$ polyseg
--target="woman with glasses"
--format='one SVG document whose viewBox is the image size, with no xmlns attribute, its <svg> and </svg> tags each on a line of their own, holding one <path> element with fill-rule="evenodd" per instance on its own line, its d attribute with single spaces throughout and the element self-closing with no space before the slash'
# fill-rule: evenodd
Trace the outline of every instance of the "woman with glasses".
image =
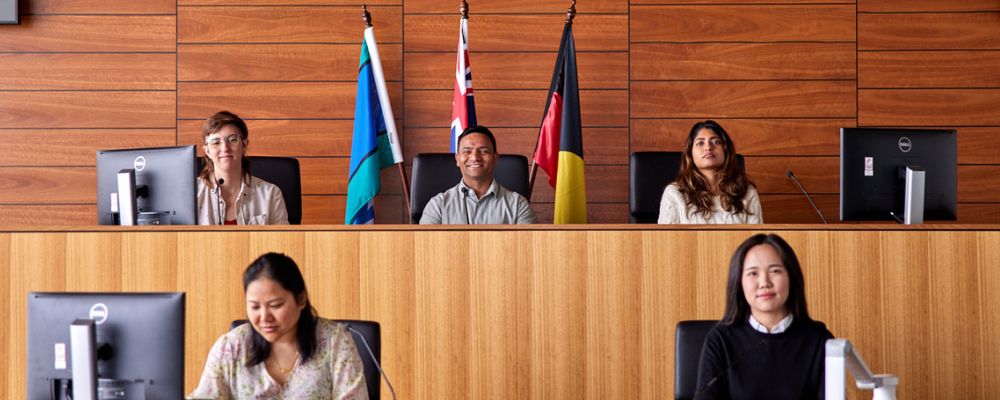
<svg viewBox="0 0 1000 400">
<path fill-rule="evenodd" d="M 726 131 L 716 121 L 709 120 L 695 123 L 686 140 L 684 153 L 677 178 L 662 192 L 658 223 L 664 224 L 762 224 L 761 206 L 756 187 L 738 164 L 735 146 Z"/>
<path fill-rule="evenodd" d="M 250 163 L 246 155 L 248 143 L 248 129 L 246 123 L 238 116 L 227 111 L 221 111 L 207 119 L 203 126 L 204 145 L 203 149 L 207 158 L 198 180 L 198 222 L 202 225 L 257 225 L 288 224 L 288 217 L 281 190 L 275 185 L 250 175 Z"/>
</svg>

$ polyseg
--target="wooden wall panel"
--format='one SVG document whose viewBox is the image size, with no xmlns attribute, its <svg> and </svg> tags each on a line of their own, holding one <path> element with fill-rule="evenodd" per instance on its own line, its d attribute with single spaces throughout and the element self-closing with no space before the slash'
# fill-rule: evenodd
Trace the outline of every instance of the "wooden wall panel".
<svg viewBox="0 0 1000 400">
<path fill-rule="evenodd" d="M 652 80 L 740 80 L 763 79 L 814 80 L 855 79 L 856 70 L 855 47 L 854 43 L 634 43 L 630 50 L 630 76 L 633 81 Z"/>
<path fill-rule="evenodd" d="M 858 0 L 858 12 L 948 12 L 971 11 L 1000 11 L 1000 4 L 992 0 L 955 0 L 944 2 L 933 0 L 911 0 L 903 2 L 890 0 Z"/>
<path fill-rule="evenodd" d="M 100 14 L 104 15 L 111 14 L 176 14 L 176 0 L 153 0 L 143 1 L 121 0 L 19 0 L 19 11 L 22 15 L 27 14 L 39 15 L 44 14 Z"/>
<path fill-rule="evenodd" d="M 88 199 L 94 203 L 76 205 L 30 204 L 26 205 L 10 204 L 0 205 L 0 225 L 13 226 L 80 226 L 97 224 L 97 208 L 95 199 Z"/>
<path fill-rule="evenodd" d="M 761 193 L 777 193 L 796 194 L 801 192 L 787 176 L 786 172 L 791 170 L 799 181 L 805 186 L 810 193 L 821 193 L 832 194 L 839 193 L 839 157 L 829 157 L 825 156 L 809 157 L 769 156 L 765 157 L 746 157 L 745 164 L 747 174 L 753 179 Z"/>
<path fill-rule="evenodd" d="M 271 250 L 286 252 L 299 262 L 323 317 L 376 319 L 383 328 L 383 363 L 401 397 L 423 400 L 457 397 L 488 397 L 497 393 L 529 399 L 659 398 L 673 390 L 673 330 L 679 320 L 717 318 L 721 315 L 729 252 L 752 233 L 753 229 L 649 230 L 607 226 L 599 230 L 523 230 L 500 228 L 477 232 L 429 230 L 338 230 L 252 231 L 229 229 L 196 232 L 99 230 L 95 232 L 0 232 L 0 279 L 9 294 L 0 301 L 12 315 L 0 343 L 11 351 L 4 368 L 8 397 L 24 398 L 26 296 L 31 290 L 142 290 L 137 273 L 158 280 L 156 290 L 187 292 L 186 390 L 194 388 L 209 348 L 230 322 L 244 313 L 239 274 L 256 255 Z M 996 327 L 998 251 L 996 227 L 916 230 L 864 224 L 852 229 L 826 230 L 781 227 L 777 230 L 796 250 L 804 270 L 811 313 L 839 337 L 849 338 L 874 371 L 900 376 L 899 394 L 914 398 L 987 397 L 996 382 L 998 367 L 989 329 Z M 202 243 L 219 243 L 221 249 L 210 261 L 202 256 Z M 714 243 L 726 251 L 698 251 L 698 243 Z M 937 321 L 932 325 L 912 315 L 924 315 Z M 93 273 L 74 282 L 81 270 Z M 483 261 L 470 268 L 469 259 Z"/>
<path fill-rule="evenodd" d="M 95 167 L 5 167 L 0 169 L 0 204 L 64 204 L 96 202 L 96 184 Z"/>
<path fill-rule="evenodd" d="M 737 152 L 744 155 L 839 155 L 839 128 L 856 126 L 856 119 L 776 119 L 715 119 L 728 133 L 736 144 Z M 684 144 L 692 126 L 703 119 L 632 119 L 630 132 L 632 137 L 631 151 L 683 151 Z"/>
<path fill-rule="evenodd" d="M 175 124 L 175 95 L 173 91 L 47 91 L 43 92 L 23 91 L 0 92 L 0 109 L 5 111 L 0 117 L 0 127 L 9 128 L 173 128 Z"/>
<path fill-rule="evenodd" d="M 503 51 L 515 49 L 519 52 L 540 51 L 557 52 L 565 20 L 565 13 L 557 15 L 487 15 L 470 17 L 469 36 L 470 49 L 476 51 Z M 574 38 L 577 51 L 624 51 L 628 49 L 627 36 L 629 20 L 627 15 L 581 14 L 574 21 Z M 458 18 L 453 15 L 418 15 L 406 15 L 405 34 L 407 39 L 405 52 L 420 52 L 431 51 L 454 52 L 457 46 Z M 476 64 L 473 58 L 473 69 Z M 551 67 L 543 68 L 551 71 Z"/>
<path fill-rule="evenodd" d="M 800 223 L 808 223 L 819 224 L 823 221 L 816 213 L 805 197 L 799 193 L 793 194 L 764 194 L 760 195 L 764 223 L 769 224 Z M 811 188 L 807 187 L 814 201 L 829 224 L 839 223 L 839 194 L 824 194 L 812 193 Z"/>
<path fill-rule="evenodd" d="M 603 203 L 628 203 L 628 179 L 618 179 L 622 176 L 627 177 L 628 167 L 616 165 L 610 166 L 587 165 L 584 169 L 587 197 L 588 201 Z M 548 177 L 543 171 L 539 170 L 534 189 L 530 200 L 540 202 L 554 202 L 554 189 L 548 185 Z"/>
<path fill-rule="evenodd" d="M 175 52 L 176 16 L 108 16 L 96 15 L 80 16 L 60 15 L 42 16 L 22 15 L 20 24 L 11 29 L 4 28 L 4 34 L 0 36 L 0 52 Z"/>
<path fill-rule="evenodd" d="M 987 13 L 916 13 L 900 14 L 862 13 L 858 14 L 859 50 L 973 50 L 1000 49 L 1000 13 Z"/>
<path fill-rule="evenodd" d="M 773 42 L 784 41 L 855 42 L 855 11 L 853 5 L 771 5 L 765 6 L 743 5 L 687 6 L 637 6 L 631 8 L 630 41 L 634 43 L 651 42 Z"/>
<path fill-rule="evenodd" d="M 297 5 L 304 6 L 327 5 L 358 6 L 357 2 L 353 0 L 323 0 L 319 1 L 315 0 L 177 0 L 178 5 L 182 6 L 193 5 L 219 5 L 242 6 L 274 6 Z M 364 3 L 371 5 L 400 5 L 403 0 L 372 0 Z"/>
<path fill-rule="evenodd" d="M 1000 191 L 998 191 L 997 178 L 1000 173 L 1000 165 L 960 165 L 958 169 L 958 198 L 964 202 L 983 202 L 1000 203 Z"/>
<path fill-rule="evenodd" d="M 220 110 L 230 110 L 245 119 L 323 119 L 336 118 L 353 120 L 357 82 L 244 82 L 196 83 L 185 82 L 178 84 L 177 98 L 178 106 L 178 118 L 203 120 Z M 399 84 L 389 83 L 390 103 L 403 104 Z"/>
<path fill-rule="evenodd" d="M 4 149 L 0 154 L 0 166 L 93 166 L 96 162 L 96 151 L 107 149 L 172 146 L 175 142 L 175 131 L 171 129 L 0 129 L 0 149 Z"/>
<path fill-rule="evenodd" d="M 960 164 L 1000 164 L 1000 140 L 997 140 L 1000 134 L 1000 127 L 963 127 L 958 129 L 959 133 L 958 138 L 958 155 Z"/>
<path fill-rule="evenodd" d="M 357 81 L 361 45 L 357 44 L 178 44 L 177 81 Z M 379 49 L 386 80 L 399 82 L 402 78 L 402 44 L 380 44 Z"/>
<path fill-rule="evenodd" d="M 353 120 L 342 119 L 338 120 L 322 119 L 318 120 L 247 120 L 250 142 L 248 149 L 249 155 L 295 156 L 300 157 L 333 156 L 350 156 L 353 131 Z M 201 155 L 203 142 L 202 127 L 205 119 L 178 120 L 178 143 L 183 144 L 196 144 Z M 402 126 L 401 120 L 397 120 L 397 126 Z M 210 114 L 203 117 L 207 118 Z"/>
<path fill-rule="evenodd" d="M 606 203 L 589 201 L 587 207 L 587 213 L 588 223 L 615 223 L 619 224 L 628 223 L 629 217 L 628 204 L 619 202 Z M 553 224 L 554 202 L 531 201 L 531 205 L 536 214 L 537 222 L 541 224 Z M 542 179 L 548 178 L 541 178 L 545 175 L 540 171 L 537 185 L 547 184 Z"/>
<path fill-rule="evenodd" d="M 178 43 L 324 43 L 361 44 L 364 26 L 358 7 L 287 6 L 283 7 L 242 7 L 210 6 L 200 7 L 180 6 L 178 10 Z M 401 27 L 398 23 L 400 8 L 391 6 L 373 6 L 369 10 L 372 14 L 379 43 L 401 43 Z"/>
<path fill-rule="evenodd" d="M 175 90 L 176 74 L 176 60 L 174 54 L 62 54 L 40 53 L 9 53 L 0 55 L 0 70 L 5 71 L 0 77 L 0 90 Z"/>
<path fill-rule="evenodd" d="M 858 89 L 858 118 L 859 126 L 940 126 L 944 127 L 961 126 L 1000 126 L 1000 110 L 996 106 L 1000 100 L 1000 89 Z"/>
<path fill-rule="evenodd" d="M 544 0 L 540 1 L 526 0 L 478 2 L 470 4 L 470 21 L 480 18 L 480 14 L 511 14 L 534 13 L 564 13 L 569 3 L 559 0 Z M 445 14 L 458 16 L 458 6 L 452 3 L 433 0 L 409 0 L 404 3 L 404 11 L 409 14 Z M 628 2 L 619 0 L 599 0 L 576 4 L 578 14 L 611 13 L 618 13 L 622 14 L 628 12 Z"/>
<path fill-rule="evenodd" d="M 490 127 L 539 127 L 546 100 L 547 90 L 475 90 L 477 121 L 482 125 Z M 451 119 L 451 104 L 453 95 L 452 91 L 411 91 L 407 90 L 405 94 L 405 108 L 404 124 L 407 128 L 414 127 L 449 127 Z M 604 127 L 616 126 L 621 127 L 627 126 L 628 117 L 622 110 L 627 108 L 628 92 L 623 90 L 592 90 L 580 92 L 581 118 L 583 127 L 599 126 Z"/>
<path fill-rule="evenodd" d="M 855 83 L 846 81 L 736 81 L 724 82 L 684 81 L 680 82 L 651 81 L 631 83 L 631 117 L 638 118 L 682 117 L 688 118 L 715 117 L 764 117 L 768 118 L 783 117 L 825 117 L 836 118 L 853 117 L 856 112 Z"/>
<path fill-rule="evenodd" d="M 474 53 L 470 53 L 470 65 L 472 66 L 474 90 L 491 89 L 548 89 L 552 78 L 552 71 L 557 53 L 505 53 Z M 577 56 L 579 85 L 581 89 L 628 89 L 628 66 L 629 61 L 626 52 L 597 52 L 589 53 L 579 52 Z M 454 51 L 448 52 L 432 52 L 410 53 L 406 54 L 406 72 L 405 81 L 407 89 L 442 89 L 454 84 L 454 72 L 456 60 Z"/>
<path fill-rule="evenodd" d="M 1000 51 L 867 51 L 858 53 L 858 88 L 1000 88 L 1000 75 L 996 73 L 997 65 L 1000 65 Z"/>
<path fill-rule="evenodd" d="M 733 4 L 725 0 L 630 0 L 631 5 L 669 5 L 673 4 L 682 5 L 705 5 L 707 6 Z M 739 2 L 740 4 L 830 4 L 855 4 L 855 1 L 838 0 L 834 1 L 820 0 L 784 0 L 779 3 L 776 3 L 772 0 L 747 0 Z"/>
</svg>

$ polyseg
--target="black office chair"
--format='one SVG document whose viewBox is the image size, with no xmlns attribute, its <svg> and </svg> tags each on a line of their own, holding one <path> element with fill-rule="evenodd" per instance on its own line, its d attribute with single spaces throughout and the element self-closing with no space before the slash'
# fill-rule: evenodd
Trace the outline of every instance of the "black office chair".
<svg viewBox="0 0 1000 400">
<path fill-rule="evenodd" d="M 374 400 L 380 400 L 380 393 L 381 379 L 379 371 L 374 361 L 379 361 L 381 365 L 380 327 L 379 323 L 374 321 L 352 320 L 333 320 L 336 322 L 344 323 L 357 332 L 351 332 L 362 361 L 364 370 L 364 374 L 369 395 L 369 399 Z M 248 320 L 233 320 L 229 330 L 234 329 L 248 322 Z M 375 358 L 373 361 L 371 355 L 367 351 L 363 340 L 366 340 Z"/>
<path fill-rule="evenodd" d="M 686 400 L 693 399 L 697 390 L 697 376 L 700 357 L 707 335 L 712 328 L 717 325 L 718 321 L 710 320 L 693 320 L 689 321 L 682 321 L 677 324 L 675 336 L 675 380 L 674 384 L 675 400 Z"/>
<path fill-rule="evenodd" d="M 453 153 L 420 153 L 415 156 L 411 169 L 410 220 L 411 224 L 418 224 L 425 206 L 431 198 L 457 185 L 462 178 L 461 173 L 456 164 Z M 522 155 L 512 155 L 502 154 L 494 167 L 494 178 L 503 186 L 528 198 L 528 159 Z"/>
<path fill-rule="evenodd" d="M 658 219 L 659 206 L 663 191 L 678 175 L 683 152 L 665 152 L 653 151 L 651 152 L 635 152 L 630 155 L 629 182 L 629 211 L 630 223 L 656 223 Z M 745 169 L 743 156 L 737 153 L 736 157 L 741 169 Z"/>
<path fill-rule="evenodd" d="M 252 175 L 275 185 L 281 190 L 285 204 L 289 223 L 297 225 L 302 223 L 302 199 L 301 176 L 299 163 L 296 158 L 286 157 L 252 156 L 248 156 L 250 162 Z M 204 162 L 204 157 L 199 157 L 197 172 L 200 173 Z"/>
</svg>

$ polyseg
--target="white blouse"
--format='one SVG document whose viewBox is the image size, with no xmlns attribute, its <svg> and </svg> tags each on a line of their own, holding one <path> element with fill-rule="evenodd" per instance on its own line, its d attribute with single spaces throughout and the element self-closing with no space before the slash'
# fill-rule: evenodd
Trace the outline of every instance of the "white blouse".
<svg viewBox="0 0 1000 400">
<path fill-rule="evenodd" d="M 701 213 L 695 212 L 694 207 L 689 207 L 685 197 L 680 191 L 675 182 L 665 188 L 661 198 L 658 224 L 762 224 L 762 212 L 758 193 L 755 187 L 750 186 L 747 191 L 743 200 L 744 207 L 747 213 L 734 214 L 723 209 L 719 195 L 714 197 L 712 212 L 707 218 Z"/>
</svg>

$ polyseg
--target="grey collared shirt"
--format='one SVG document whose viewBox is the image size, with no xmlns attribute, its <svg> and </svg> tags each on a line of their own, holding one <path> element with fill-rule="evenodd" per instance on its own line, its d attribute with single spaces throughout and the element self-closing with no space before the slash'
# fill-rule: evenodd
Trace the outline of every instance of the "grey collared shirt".
<svg viewBox="0 0 1000 400">
<path fill-rule="evenodd" d="M 481 198 L 477 198 L 475 192 L 461 181 L 454 187 L 433 197 L 424 208 L 419 224 L 535 224 L 536 216 L 527 200 L 522 196 L 505 188 L 494 180 L 491 184 L 486 194 Z"/>
</svg>

